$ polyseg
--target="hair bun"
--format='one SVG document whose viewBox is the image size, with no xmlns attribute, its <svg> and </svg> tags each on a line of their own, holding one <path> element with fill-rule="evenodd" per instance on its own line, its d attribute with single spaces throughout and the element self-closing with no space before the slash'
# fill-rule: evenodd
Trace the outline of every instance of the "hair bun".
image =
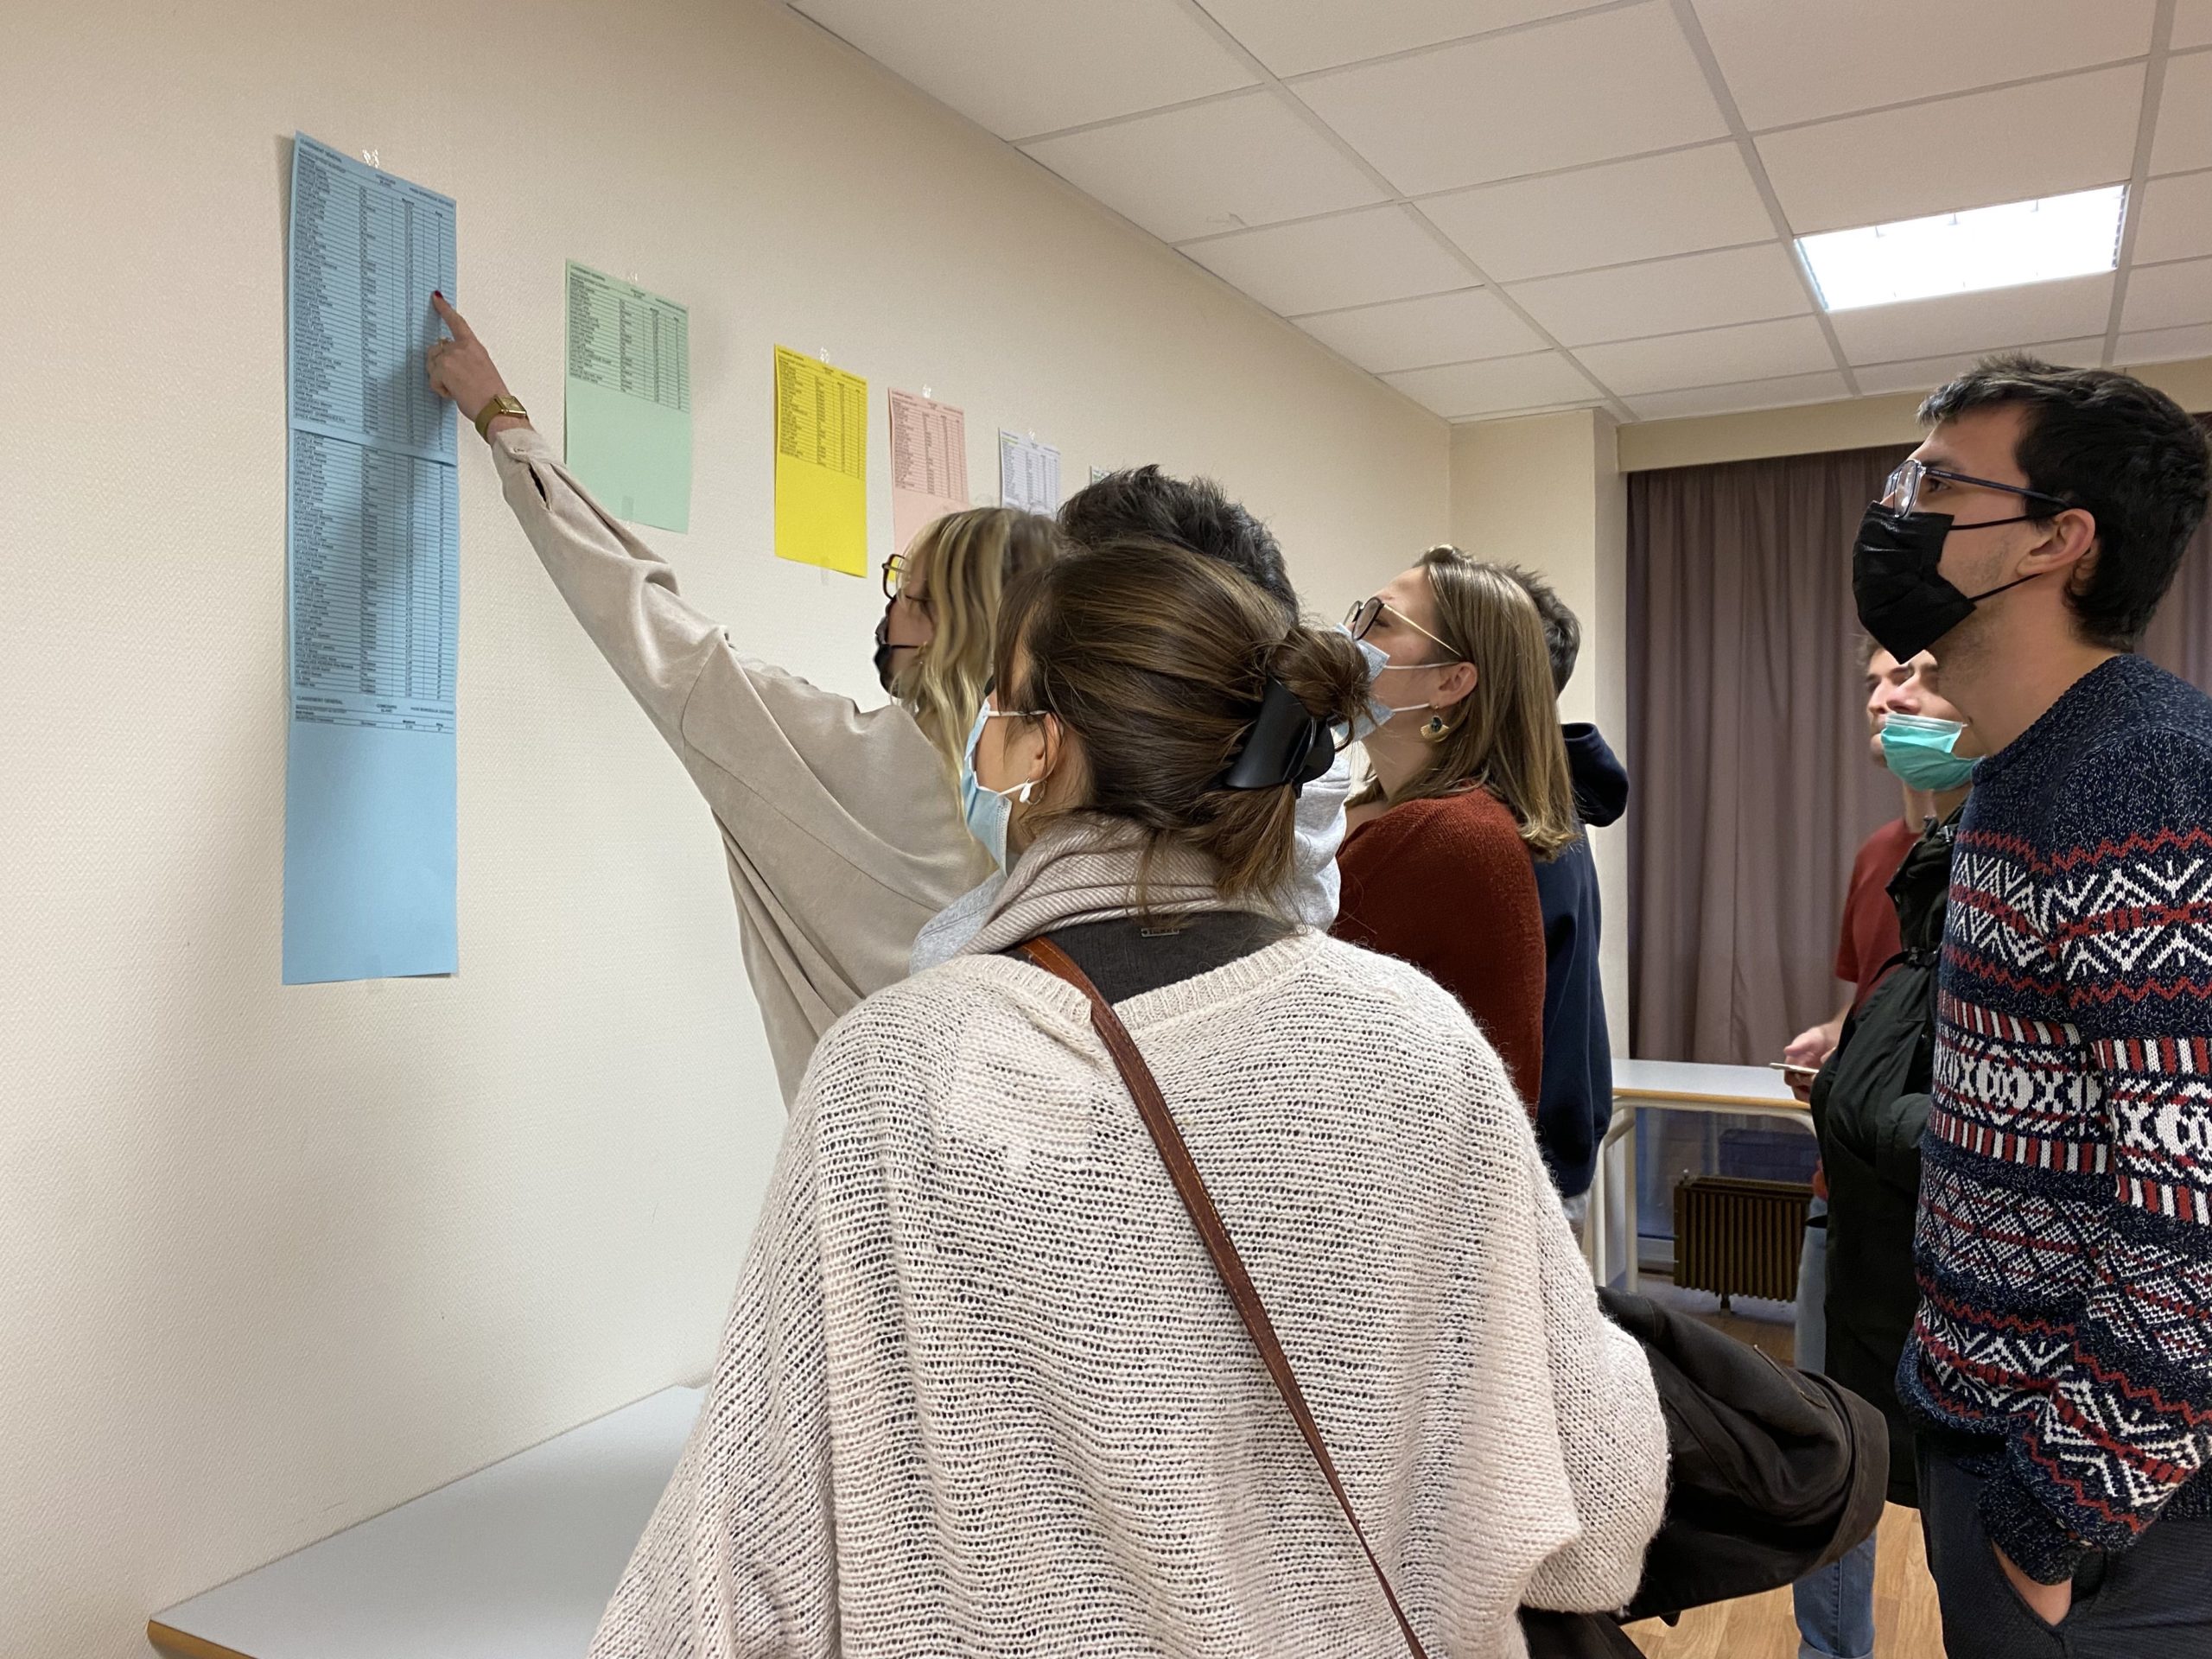
<svg viewBox="0 0 2212 1659">
<path fill-rule="evenodd" d="M 1269 666 L 1270 678 L 1284 684 L 1308 712 L 1330 726 L 1351 727 L 1367 712 L 1372 682 L 1365 655 L 1350 636 L 1339 630 L 1319 630 L 1300 626 L 1294 627 L 1274 651 Z"/>
</svg>

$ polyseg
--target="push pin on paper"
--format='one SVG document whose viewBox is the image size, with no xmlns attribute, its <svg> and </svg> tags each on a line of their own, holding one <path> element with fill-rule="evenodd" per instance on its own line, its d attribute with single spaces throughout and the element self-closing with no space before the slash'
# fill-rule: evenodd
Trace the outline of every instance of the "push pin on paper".
<svg viewBox="0 0 2212 1659">
<path fill-rule="evenodd" d="M 380 149 L 365 149 L 361 151 L 361 158 L 365 163 L 373 168 L 380 168 Z"/>
<path fill-rule="evenodd" d="M 933 401 L 932 389 L 925 384 L 921 395 L 925 401 Z"/>
</svg>

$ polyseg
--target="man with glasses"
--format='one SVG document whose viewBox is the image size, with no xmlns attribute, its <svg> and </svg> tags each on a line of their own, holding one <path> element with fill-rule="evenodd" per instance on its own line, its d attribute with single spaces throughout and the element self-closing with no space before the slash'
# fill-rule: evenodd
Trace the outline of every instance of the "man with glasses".
<svg viewBox="0 0 2212 1659">
<path fill-rule="evenodd" d="M 1930 434 L 1866 515 L 1853 553 L 1854 595 L 1866 631 L 1901 661 L 1932 648 L 1951 696 L 1987 749 L 1957 831 L 1938 985 L 1936 1048 L 1915 1253 L 1922 1301 L 1898 1374 L 1899 1397 L 1917 1421 L 1922 1518 L 1951 1659 L 2031 1654 L 2212 1656 L 2212 699 L 2132 654 L 2205 512 L 2211 466 L 2202 433 L 2171 400 L 2129 376 L 1996 357 L 1932 394 L 1920 411 Z"/>
</svg>

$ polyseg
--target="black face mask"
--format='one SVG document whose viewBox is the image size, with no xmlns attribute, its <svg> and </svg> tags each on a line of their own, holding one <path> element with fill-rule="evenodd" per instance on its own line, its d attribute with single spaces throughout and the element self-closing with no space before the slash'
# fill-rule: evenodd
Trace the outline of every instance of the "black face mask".
<svg viewBox="0 0 2212 1659">
<path fill-rule="evenodd" d="M 1939 573 L 1943 543 L 1954 527 L 1952 515 L 1919 512 L 1906 513 L 1876 501 L 1866 507 L 1853 550 L 1853 585 L 1858 616 L 1870 637 L 1902 664 L 1928 649 L 1966 619 L 1980 601 L 2033 578 L 2026 575 L 1974 596 L 1964 594 Z M 2025 516 L 1983 522 L 1961 528 L 1969 530 L 2030 521 Z"/>
<path fill-rule="evenodd" d="M 874 633 L 874 666 L 880 683 L 886 693 L 893 693 L 896 676 L 894 669 L 894 648 L 888 640 L 889 607 L 887 604 L 885 614 L 879 623 Z"/>
</svg>

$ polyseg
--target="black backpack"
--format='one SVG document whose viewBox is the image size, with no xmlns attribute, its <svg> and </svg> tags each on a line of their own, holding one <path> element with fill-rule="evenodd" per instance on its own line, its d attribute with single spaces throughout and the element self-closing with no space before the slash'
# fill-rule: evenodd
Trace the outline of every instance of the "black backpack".
<svg viewBox="0 0 2212 1659">
<path fill-rule="evenodd" d="M 1880 1408 L 1890 1427 L 1891 1501 L 1916 1504 L 1911 1428 L 1896 1394 L 1895 1374 L 1919 1305 L 1912 1255 L 1921 1175 L 1920 1142 L 1929 1109 L 1939 963 L 1956 815 L 1949 823 L 1931 827 L 1910 852 L 1888 889 L 1898 912 L 1904 948 L 1844 1029 L 1839 1044 L 1813 1086 L 1811 1103 L 1828 1192 L 1826 1374 Z"/>
<path fill-rule="evenodd" d="M 1782 1367 L 1752 1347 L 1642 1297 L 1602 1288 L 1598 1294 L 1607 1317 L 1640 1341 L 1649 1363 L 1665 1419 L 1669 1448 L 1669 1493 L 1663 1524 L 1647 1550 L 1642 1583 L 1622 1619 L 1671 1618 L 1687 1609 L 1777 1588 L 1840 1558 L 1872 1533 L 1881 1516 L 1889 1458 L 1882 1414 L 1829 1378 Z M 1522 1610 L 1521 1621 L 1532 1659 L 1630 1659 L 1639 1651 L 1612 1617 Z"/>
</svg>

